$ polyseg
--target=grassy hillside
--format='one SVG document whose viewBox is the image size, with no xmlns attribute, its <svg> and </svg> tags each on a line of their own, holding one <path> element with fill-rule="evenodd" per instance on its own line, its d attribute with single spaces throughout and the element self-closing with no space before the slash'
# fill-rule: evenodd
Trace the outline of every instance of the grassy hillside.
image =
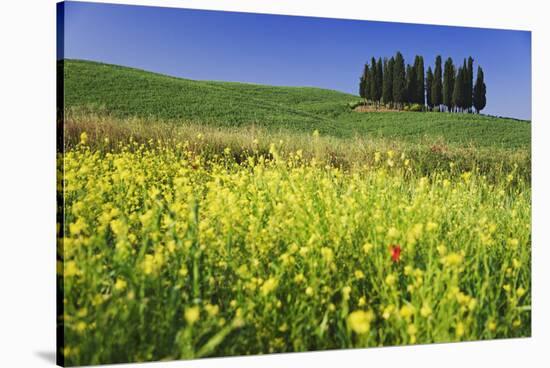
<svg viewBox="0 0 550 368">
<path fill-rule="evenodd" d="M 217 126 L 247 126 L 254 125 L 270 129 L 309 132 L 317 129 L 320 133 L 340 138 L 355 137 L 396 139 L 406 141 L 441 141 L 453 145 L 472 145 L 480 147 L 523 148 L 530 149 L 530 123 L 509 119 L 463 114 L 398 112 L 360 113 L 352 111 L 347 103 L 358 100 L 357 96 L 325 89 L 301 87 L 280 87 L 228 82 L 197 81 L 166 76 L 131 68 L 85 61 L 67 60 L 65 66 L 66 108 L 111 115 L 118 118 L 137 117 L 143 119 L 192 122 Z"/>
<path fill-rule="evenodd" d="M 256 124 L 272 126 L 310 129 L 317 124 L 328 125 L 330 116 L 343 113 L 347 108 L 346 103 L 354 99 L 354 96 L 334 91 L 312 88 L 275 87 L 240 83 L 198 81 L 176 78 L 125 67 L 82 61 L 67 61 L 65 65 L 66 103 L 68 107 L 86 107 L 95 110 L 103 110 L 118 117 L 138 116 L 158 118 L 164 120 L 190 120 L 229 126 Z"/>
</svg>

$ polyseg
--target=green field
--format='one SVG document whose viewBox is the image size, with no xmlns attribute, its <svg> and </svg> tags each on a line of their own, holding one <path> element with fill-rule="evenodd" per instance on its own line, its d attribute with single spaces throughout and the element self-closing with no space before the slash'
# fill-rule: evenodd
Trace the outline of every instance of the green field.
<svg viewBox="0 0 550 368">
<path fill-rule="evenodd" d="M 328 135 L 340 138 L 361 137 L 394 139 L 411 142 L 425 141 L 441 141 L 447 144 L 464 146 L 512 148 L 530 149 L 531 127 L 529 122 L 470 114 L 395 112 L 363 113 L 354 112 L 348 104 L 361 100 L 358 96 L 317 88 L 289 87 L 278 87 L 239 83 L 199 81 L 171 77 L 131 68 L 85 61 L 67 60 L 65 64 L 65 103 L 67 108 L 109 115 L 119 118 L 137 117 L 143 119 L 170 121 L 174 123 L 191 122 L 223 127 L 249 126 L 253 125 L 273 130 L 286 130 L 310 133 L 317 129 L 321 135 Z"/>
<path fill-rule="evenodd" d="M 65 62 L 66 107 L 58 156 L 58 275 L 63 309 L 59 319 L 65 340 L 61 352 L 67 365 L 114 363 L 460 341 L 531 336 L 531 166 L 529 122 L 466 114 L 403 112 L 358 113 L 349 108 L 356 96 L 315 88 L 272 87 L 237 83 L 190 81 L 117 66 L 78 61 Z"/>
</svg>

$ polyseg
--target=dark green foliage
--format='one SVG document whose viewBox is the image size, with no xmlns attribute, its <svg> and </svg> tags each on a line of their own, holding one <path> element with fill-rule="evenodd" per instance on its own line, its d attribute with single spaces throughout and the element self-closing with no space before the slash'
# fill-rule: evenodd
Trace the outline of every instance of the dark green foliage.
<svg viewBox="0 0 550 368">
<path fill-rule="evenodd" d="M 393 57 L 385 61 L 383 79 L 383 101 L 387 104 L 393 102 L 393 77 L 394 61 Z"/>
<path fill-rule="evenodd" d="M 406 75 L 407 85 L 407 97 L 406 101 L 410 104 L 415 103 L 415 94 L 417 90 L 416 85 L 417 79 L 416 74 L 416 70 L 415 66 L 407 65 Z"/>
<path fill-rule="evenodd" d="M 440 55 L 438 55 L 435 62 L 434 77 L 434 82 L 433 80 L 431 95 L 432 93 L 432 102 L 433 106 L 439 107 L 443 102 L 442 83 L 442 60 Z"/>
<path fill-rule="evenodd" d="M 477 76 L 475 85 L 473 91 L 473 106 L 478 114 L 486 105 L 486 86 L 484 82 L 484 74 L 482 68 L 478 66 Z"/>
<path fill-rule="evenodd" d="M 455 70 L 453 62 L 450 56 L 446 61 L 444 66 L 443 85 L 443 89 L 442 102 L 450 112 L 452 110 L 453 104 L 453 90 L 455 82 Z"/>
<path fill-rule="evenodd" d="M 458 109 L 463 108 L 464 104 L 464 77 L 465 71 L 463 67 L 459 67 L 458 72 L 454 81 L 454 85 L 452 97 L 452 104 Z"/>
<path fill-rule="evenodd" d="M 428 67 L 426 78 L 426 94 L 427 106 L 428 106 L 430 110 L 434 107 L 432 92 L 434 80 L 434 75 L 433 75 L 431 67 Z"/>
<path fill-rule="evenodd" d="M 364 93 L 365 83 L 365 79 L 363 74 L 360 78 L 359 89 L 359 93 L 360 97 L 364 98 L 365 97 Z"/>
<path fill-rule="evenodd" d="M 402 107 L 402 103 L 406 102 L 407 94 L 407 88 L 405 68 L 404 58 L 400 52 L 397 52 L 395 59 L 394 69 L 393 76 L 393 101 Z"/>
<path fill-rule="evenodd" d="M 423 106 L 425 105 L 425 86 L 424 65 L 424 61 L 422 56 L 415 56 L 415 63 L 414 67 L 415 67 L 417 82 L 416 80 L 416 85 L 415 98 L 414 102 Z"/>
<path fill-rule="evenodd" d="M 377 100 L 378 91 L 377 90 L 378 85 L 377 82 L 377 65 L 376 61 L 374 57 L 373 56 L 371 60 L 370 71 L 370 76 L 369 95 L 369 99 L 373 102 Z"/>
<path fill-rule="evenodd" d="M 383 59 L 379 58 L 377 63 L 376 70 L 376 92 L 375 101 L 380 101 L 382 97 L 383 85 L 383 69 L 382 60 Z"/>
<path fill-rule="evenodd" d="M 468 77 L 468 68 L 467 64 L 466 59 L 464 59 L 462 69 L 462 74 L 461 79 L 462 87 L 461 85 L 462 91 L 462 96 L 459 107 L 460 107 L 461 111 L 464 111 L 468 109 L 467 102 Z"/>
<path fill-rule="evenodd" d="M 450 56 L 446 61 L 442 72 L 442 59 L 440 55 L 436 57 L 434 70 L 428 68 L 429 73 L 425 73 L 423 57 L 419 55 L 415 56 L 413 65 L 406 64 L 401 53 L 397 52 L 395 59 L 380 59 L 371 58 L 370 67 L 370 72 L 364 72 L 360 82 L 360 92 L 366 89 L 365 98 L 377 106 L 381 103 L 409 111 L 412 104 L 426 106 L 431 110 L 442 111 L 441 107 L 443 104 L 448 112 L 470 112 L 473 104 L 473 58 L 464 59 L 462 66 L 456 69 Z M 369 71 L 369 66 L 365 64 L 365 69 Z"/>
<path fill-rule="evenodd" d="M 367 84 L 368 80 L 369 70 L 368 64 L 365 64 L 363 71 L 363 72 L 360 78 L 359 93 L 360 97 L 367 99 Z"/>
<path fill-rule="evenodd" d="M 372 82 L 371 79 L 371 74 L 372 74 L 370 69 L 368 63 L 366 63 L 364 69 L 365 83 L 364 96 L 365 100 L 369 100 L 370 98 L 370 92 L 371 88 L 370 86 Z"/>
<path fill-rule="evenodd" d="M 472 57 L 469 57 L 468 60 L 466 77 L 465 98 L 465 108 L 469 111 L 471 111 L 471 108 L 473 104 L 473 61 L 474 61 Z"/>
</svg>

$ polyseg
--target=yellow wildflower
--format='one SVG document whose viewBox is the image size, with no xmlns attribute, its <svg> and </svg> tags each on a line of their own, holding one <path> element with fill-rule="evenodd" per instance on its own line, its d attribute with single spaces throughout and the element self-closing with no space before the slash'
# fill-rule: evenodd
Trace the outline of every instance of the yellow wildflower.
<svg viewBox="0 0 550 368">
<path fill-rule="evenodd" d="M 397 281 L 397 277 L 394 273 L 387 275 L 385 279 L 385 283 L 389 286 L 393 286 L 396 282 Z"/>
<path fill-rule="evenodd" d="M 368 242 L 363 245 L 363 250 L 365 254 L 367 254 L 372 250 L 373 246 L 372 244 Z"/>
<path fill-rule="evenodd" d="M 344 286 L 342 290 L 343 298 L 345 301 L 349 300 L 350 295 L 351 291 L 351 287 L 349 286 Z"/>
<path fill-rule="evenodd" d="M 82 132 L 80 135 L 80 144 L 84 145 L 86 144 L 88 140 L 88 136 L 86 132 Z"/>
<path fill-rule="evenodd" d="M 458 322 L 455 329 L 456 336 L 460 338 L 461 337 L 463 336 L 465 332 L 465 328 L 463 323 L 462 322 Z"/>
<path fill-rule="evenodd" d="M 192 325 L 196 322 L 197 322 L 200 316 L 200 310 L 198 306 L 194 306 L 185 309 L 184 316 L 185 320 L 191 325 Z"/>
<path fill-rule="evenodd" d="M 326 262 L 328 263 L 332 262 L 332 261 L 334 257 L 334 255 L 333 250 L 327 247 L 322 247 L 321 249 L 321 253 Z"/>
<path fill-rule="evenodd" d="M 204 308 L 210 317 L 216 316 L 219 312 L 219 306 L 210 304 L 206 304 Z"/>
<path fill-rule="evenodd" d="M 114 285 L 114 289 L 119 291 L 123 290 L 127 287 L 127 283 L 124 279 L 118 278 L 117 278 L 115 283 Z"/>
<path fill-rule="evenodd" d="M 261 289 L 262 294 L 265 296 L 267 295 L 277 288 L 278 282 L 278 281 L 276 278 L 272 277 L 268 279 L 267 279 L 262 286 Z"/>
<path fill-rule="evenodd" d="M 408 319 L 413 316 L 414 312 L 414 308 L 411 306 L 407 304 L 406 304 L 402 306 L 399 312 L 400 316 L 405 319 Z"/>
<path fill-rule="evenodd" d="M 428 221 L 426 225 L 426 230 L 429 232 L 436 230 L 438 228 L 438 224 L 436 222 Z"/>
<path fill-rule="evenodd" d="M 371 321 L 374 319 L 374 315 L 372 311 L 366 311 L 358 310 L 360 311 L 355 311 L 349 314 L 347 320 L 348 325 L 355 333 L 360 334 L 364 334 L 369 332 L 370 328 Z"/>
<path fill-rule="evenodd" d="M 79 274 L 80 272 L 77 266 L 75 261 L 66 261 L 64 265 L 64 277 L 71 277 Z"/>
<path fill-rule="evenodd" d="M 420 310 L 420 312 L 421 316 L 425 318 L 429 317 L 432 313 L 432 308 L 427 304 L 423 304 L 423 305 Z"/>
<path fill-rule="evenodd" d="M 294 281 L 297 283 L 301 283 L 305 281 L 305 275 L 304 277 L 303 273 L 299 273 L 301 274 L 298 274 L 294 277 Z"/>
<path fill-rule="evenodd" d="M 87 327 L 87 324 L 85 322 L 81 321 L 80 323 L 79 321 L 75 327 L 75 328 L 78 333 L 81 333 L 85 331 Z"/>
<path fill-rule="evenodd" d="M 441 259 L 441 262 L 445 265 L 451 267 L 457 266 L 461 264 L 463 260 L 463 255 L 455 252 L 449 254 Z"/>
<path fill-rule="evenodd" d="M 395 227 L 391 227 L 388 231 L 387 236 L 390 239 L 395 239 L 399 236 L 399 232 Z"/>
</svg>

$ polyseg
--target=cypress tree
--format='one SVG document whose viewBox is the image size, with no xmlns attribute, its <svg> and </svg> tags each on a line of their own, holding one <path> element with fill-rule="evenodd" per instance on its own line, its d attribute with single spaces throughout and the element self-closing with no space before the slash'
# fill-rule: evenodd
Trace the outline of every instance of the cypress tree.
<svg viewBox="0 0 550 368">
<path fill-rule="evenodd" d="M 371 62 L 370 70 L 369 83 L 369 99 L 374 103 L 377 99 L 377 85 L 376 81 L 377 71 L 377 66 L 376 61 L 374 57 L 372 57 Z"/>
<path fill-rule="evenodd" d="M 389 59 L 388 64 L 388 74 L 389 72 L 388 82 L 389 94 L 388 92 L 389 101 L 392 107 L 393 107 L 394 97 L 393 93 L 394 73 L 395 59 L 393 56 Z"/>
<path fill-rule="evenodd" d="M 416 84 L 416 92 L 415 94 L 416 100 L 415 102 L 423 106 L 425 105 L 425 81 L 424 62 L 422 56 L 417 56 L 415 62 L 416 75 L 417 79 Z"/>
<path fill-rule="evenodd" d="M 473 106 L 478 114 L 486 105 L 486 86 L 484 82 L 484 74 L 482 68 L 478 66 L 476 82 L 473 89 Z"/>
<path fill-rule="evenodd" d="M 466 59 L 464 59 L 462 69 L 462 79 L 461 77 L 462 83 L 462 91 L 461 106 L 460 106 L 462 110 L 463 111 L 467 109 L 467 99 L 468 79 L 468 69 Z"/>
<path fill-rule="evenodd" d="M 473 103 L 473 61 L 474 61 L 472 57 L 468 57 L 467 72 L 467 81 L 465 91 L 465 107 L 470 113 Z"/>
<path fill-rule="evenodd" d="M 415 67 L 408 64 L 407 67 L 406 73 L 407 87 L 407 95 L 406 102 L 411 103 L 415 103 L 416 101 L 416 94 L 417 90 L 416 85 L 417 80 L 416 73 L 416 69 Z"/>
<path fill-rule="evenodd" d="M 365 98 L 365 102 L 368 104 L 370 100 L 370 78 L 371 72 L 369 63 L 367 62 L 365 65 L 364 69 L 365 73 L 365 87 L 364 92 Z"/>
<path fill-rule="evenodd" d="M 442 60 L 440 55 L 438 55 L 435 62 L 434 77 L 431 94 L 432 94 L 432 102 L 433 106 L 437 106 L 439 108 L 443 102 L 442 93 Z"/>
<path fill-rule="evenodd" d="M 385 60 L 384 65 L 383 84 L 383 88 L 382 98 L 384 103 L 387 104 L 391 103 L 393 100 L 393 77 L 394 59 L 393 57 L 388 60 Z"/>
<path fill-rule="evenodd" d="M 382 60 L 383 59 L 379 58 L 377 63 L 376 72 L 376 100 L 379 104 L 382 97 L 383 83 L 383 69 Z"/>
<path fill-rule="evenodd" d="M 429 110 L 433 109 L 434 105 L 432 92 L 434 80 L 434 75 L 433 75 L 431 67 L 428 67 L 426 77 L 426 95 L 427 105 L 429 109 Z"/>
<path fill-rule="evenodd" d="M 455 80 L 452 97 L 452 102 L 454 106 L 458 109 L 462 109 L 464 105 L 464 67 L 459 67 L 457 75 Z"/>
<path fill-rule="evenodd" d="M 393 96 L 393 101 L 401 108 L 406 98 L 406 83 L 405 66 L 403 57 L 401 53 L 397 51 L 395 58 L 393 72 L 393 86 L 392 90 Z"/>
<path fill-rule="evenodd" d="M 449 57 L 446 61 L 444 66 L 443 85 L 443 90 L 442 101 L 445 106 L 449 112 L 452 110 L 453 104 L 453 91 L 455 80 L 455 70 L 452 59 Z"/>
<path fill-rule="evenodd" d="M 360 79 L 359 91 L 360 97 L 362 97 L 366 101 L 368 97 L 368 95 L 367 90 L 368 92 L 367 86 L 369 70 L 368 63 L 366 63 L 363 68 L 363 72 Z"/>
</svg>

